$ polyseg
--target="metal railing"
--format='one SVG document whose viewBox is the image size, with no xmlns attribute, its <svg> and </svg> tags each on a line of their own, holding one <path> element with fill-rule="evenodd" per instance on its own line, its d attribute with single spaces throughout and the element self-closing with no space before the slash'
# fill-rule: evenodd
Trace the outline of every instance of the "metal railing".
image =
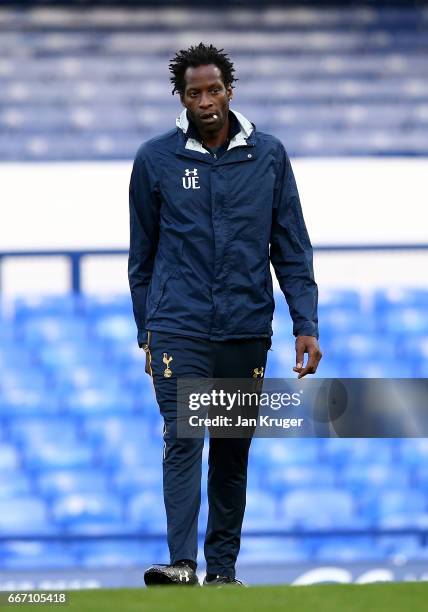
<svg viewBox="0 0 428 612">
<path fill-rule="evenodd" d="M 82 260 L 87 257 L 122 256 L 128 256 L 128 250 L 124 249 L 86 249 L 84 250 L 22 250 L 6 251 L 0 252 L 0 294 L 2 290 L 2 265 L 6 259 L 29 257 L 35 258 L 50 257 L 63 257 L 68 258 L 70 266 L 70 290 L 74 293 L 79 294 L 82 290 L 81 278 Z M 337 244 L 313 246 L 314 252 L 353 252 L 376 251 L 380 252 L 391 251 L 405 251 L 428 250 L 428 243 L 391 243 L 389 244 L 367 244 L 343 245 Z"/>
</svg>

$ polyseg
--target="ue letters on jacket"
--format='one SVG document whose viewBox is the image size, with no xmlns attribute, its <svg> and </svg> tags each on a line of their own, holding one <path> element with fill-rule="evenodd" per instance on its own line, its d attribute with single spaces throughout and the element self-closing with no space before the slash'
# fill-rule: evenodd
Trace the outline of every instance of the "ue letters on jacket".
<svg viewBox="0 0 428 612">
<path fill-rule="evenodd" d="M 217 159 L 197 140 L 186 136 L 189 124 L 185 109 L 178 118 L 176 128 L 143 144 L 139 149 L 134 162 L 129 189 L 130 221 L 130 243 L 128 272 L 139 346 L 147 343 L 147 330 L 175 333 L 217 341 L 240 338 L 271 337 L 274 306 L 270 261 L 273 266 L 292 318 L 294 335 L 318 336 L 317 317 L 318 290 L 314 278 L 312 248 L 303 217 L 297 188 L 289 158 L 282 144 L 276 137 L 260 132 L 240 113 L 233 111 L 242 129 L 231 140 L 226 152 Z"/>
</svg>

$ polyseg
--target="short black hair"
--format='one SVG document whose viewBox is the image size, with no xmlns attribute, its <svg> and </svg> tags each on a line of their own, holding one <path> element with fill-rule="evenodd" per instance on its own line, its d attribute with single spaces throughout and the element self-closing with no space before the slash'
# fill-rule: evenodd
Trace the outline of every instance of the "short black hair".
<svg viewBox="0 0 428 612">
<path fill-rule="evenodd" d="M 233 82 L 239 80 L 234 77 L 235 69 L 227 54 L 223 53 L 224 49 L 217 49 L 211 44 L 208 46 L 201 42 L 199 45 L 189 47 L 187 50 L 181 50 L 177 52 L 175 56 L 169 63 L 169 69 L 172 74 L 170 79 L 173 86 L 172 95 L 176 92 L 183 96 L 185 88 L 185 81 L 184 76 L 185 72 L 188 67 L 196 67 L 203 65 L 214 64 L 220 69 L 225 86 L 232 86 Z"/>
</svg>

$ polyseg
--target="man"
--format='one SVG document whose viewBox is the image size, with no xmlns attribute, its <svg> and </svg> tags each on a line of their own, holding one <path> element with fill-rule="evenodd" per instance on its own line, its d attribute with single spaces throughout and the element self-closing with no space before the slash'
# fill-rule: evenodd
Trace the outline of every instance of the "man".
<svg viewBox="0 0 428 612">
<path fill-rule="evenodd" d="M 143 144 L 137 152 L 130 181 L 130 231 L 129 278 L 139 345 L 147 351 L 146 371 L 152 375 L 157 399 L 164 422 L 163 481 L 170 565 L 154 565 L 145 572 L 145 584 L 196 584 L 197 522 L 199 513 L 203 440 L 177 437 L 177 377 L 223 378 L 247 378 L 263 376 L 270 342 L 274 305 L 270 265 L 271 261 L 290 310 L 296 342 L 296 367 L 299 378 L 316 371 L 321 355 L 317 339 L 317 286 L 314 279 L 311 247 L 290 162 L 281 141 L 270 135 L 259 132 L 247 118 L 228 107 L 233 95 L 234 68 L 226 53 L 203 43 L 178 52 L 170 64 L 173 93 L 178 92 L 184 109 L 172 130 Z M 248 453 L 251 439 L 210 439 L 208 485 L 209 514 L 204 549 L 208 569 L 203 585 L 243 584 L 234 577 L 245 506 Z"/>
</svg>

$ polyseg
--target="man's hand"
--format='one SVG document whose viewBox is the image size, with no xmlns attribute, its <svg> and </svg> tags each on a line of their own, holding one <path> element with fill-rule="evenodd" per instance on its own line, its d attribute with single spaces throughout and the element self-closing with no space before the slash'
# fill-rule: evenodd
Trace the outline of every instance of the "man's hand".
<svg viewBox="0 0 428 612">
<path fill-rule="evenodd" d="M 298 380 L 307 374 L 314 374 L 322 357 L 317 338 L 310 336 L 297 336 L 295 345 L 296 349 L 296 366 L 292 369 L 299 374 Z M 305 353 L 308 353 L 308 360 L 306 366 L 303 367 Z"/>
</svg>

